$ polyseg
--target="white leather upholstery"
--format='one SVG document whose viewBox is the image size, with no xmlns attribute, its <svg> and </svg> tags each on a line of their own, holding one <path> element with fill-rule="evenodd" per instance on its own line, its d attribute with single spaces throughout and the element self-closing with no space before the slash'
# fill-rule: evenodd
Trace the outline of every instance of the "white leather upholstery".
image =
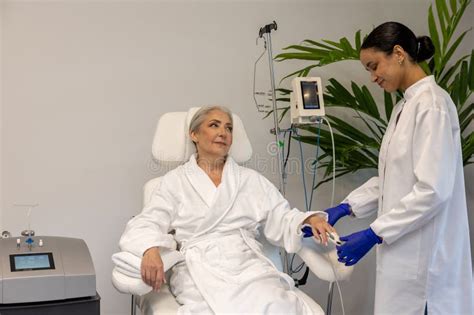
<svg viewBox="0 0 474 315">
<path fill-rule="evenodd" d="M 313 273 L 319 278 L 326 281 L 331 282 L 342 280 L 348 280 L 352 273 L 354 266 L 348 267 L 343 264 L 338 262 L 338 257 L 334 245 L 330 244 L 327 247 L 316 243 L 312 238 L 303 239 L 303 246 L 297 254 L 306 264 Z"/>
</svg>

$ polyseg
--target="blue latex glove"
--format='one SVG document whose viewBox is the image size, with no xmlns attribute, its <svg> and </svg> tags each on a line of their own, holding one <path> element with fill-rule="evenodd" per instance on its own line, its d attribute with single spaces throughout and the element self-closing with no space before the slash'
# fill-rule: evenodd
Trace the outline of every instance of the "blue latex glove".
<svg viewBox="0 0 474 315">
<path fill-rule="evenodd" d="M 335 207 L 326 209 L 325 212 L 328 213 L 328 223 L 332 226 L 334 226 L 339 219 L 343 217 L 351 214 L 351 209 L 349 204 L 345 203 L 343 203 Z"/>
<path fill-rule="evenodd" d="M 382 243 L 382 239 L 376 235 L 372 229 L 368 228 L 369 229 L 364 230 L 351 234 L 347 236 L 340 237 L 340 240 L 346 242 L 342 245 L 337 247 L 338 261 L 345 263 L 346 266 L 351 266 L 355 264 L 376 244 Z"/>
<path fill-rule="evenodd" d="M 301 230 L 303 233 L 303 238 L 305 238 L 312 237 L 313 235 L 312 227 L 309 225 L 304 225 L 302 229 Z"/>
</svg>

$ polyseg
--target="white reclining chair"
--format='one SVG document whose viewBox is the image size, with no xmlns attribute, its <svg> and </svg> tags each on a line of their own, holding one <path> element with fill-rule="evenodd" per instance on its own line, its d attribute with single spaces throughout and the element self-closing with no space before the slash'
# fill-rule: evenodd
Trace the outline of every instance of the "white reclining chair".
<svg viewBox="0 0 474 315">
<path fill-rule="evenodd" d="M 194 114 L 199 108 L 192 108 L 187 112 L 173 112 L 163 115 L 160 119 L 156 129 L 152 151 L 153 156 L 162 166 L 176 166 L 187 161 L 191 155 L 195 152 L 195 148 L 188 135 L 189 123 Z M 132 315 L 136 313 L 136 305 L 140 308 L 142 315 L 163 314 L 176 314 L 179 306 L 166 283 L 163 285 L 159 293 L 154 292 L 138 278 L 133 279 L 122 273 L 115 267 L 112 276 L 112 281 L 117 290 L 123 293 L 132 294 Z M 348 278 L 352 271 L 352 267 L 347 267 L 337 262 L 337 256 L 334 247 L 330 250 L 317 244 L 311 239 L 304 239 L 304 247 L 297 253 L 316 276 L 332 284 L 336 280 L 343 280 Z M 229 153 L 237 163 L 241 164 L 249 160 L 252 154 L 252 149 L 240 118 L 233 114 L 233 143 Z M 283 270 L 282 260 L 279 249 L 266 241 L 263 235 L 259 240 L 262 244 L 266 255 L 275 265 L 279 270 Z M 144 205 L 149 202 L 154 191 L 159 188 L 161 178 L 155 178 L 146 183 L 144 189 Z M 179 256 L 172 252 L 167 256 L 163 257 L 167 279 L 169 280 L 172 265 L 179 261 Z M 301 297 L 311 304 L 316 303 L 300 290 L 296 289 Z M 329 314 L 332 298 L 332 286 L 331 284 L 327 308 Z"/>
</svg>

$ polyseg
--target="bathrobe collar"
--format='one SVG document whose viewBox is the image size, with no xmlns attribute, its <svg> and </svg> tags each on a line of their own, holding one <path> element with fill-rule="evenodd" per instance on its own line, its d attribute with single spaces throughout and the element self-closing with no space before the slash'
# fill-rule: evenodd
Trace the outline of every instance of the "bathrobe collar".
<svg viewBox="0 0 474 315">
<path fill-rule="evenodd" d="M 184 166 L 185 170 L 185 174 L 190 183 L 210 210 L 196 231 L 196 236 L 207 232 L 217 225 L 225 216 L 232 207 L 239 189 L 240 179 L 240 169 L 237 163 L 231 157 L 227 157 L 224 167 L 220 185 L 217 188 L 204 170 L 200 168 L 197 163 L 195 154 L 193 154 L 188 162 Z"/>
</svg>

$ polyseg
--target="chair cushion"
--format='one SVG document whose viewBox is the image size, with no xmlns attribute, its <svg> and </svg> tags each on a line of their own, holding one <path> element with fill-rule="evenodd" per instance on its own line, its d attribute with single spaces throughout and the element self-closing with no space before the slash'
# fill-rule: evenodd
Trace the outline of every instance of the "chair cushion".
<svg viewBox="0 0 474 315">
<path fill-rule="evenodd" d="M 168 314 L 176 314 L 178 310 L 179 306 L 175 298 L 170 291 L 168 284 L 163 284 L 161 288 L 159 293 L 152 291 L 145 295 L 137 297 L 137 304 L 140 308 L 141 314 L 145 315 Z"/>
<path fill-rule="evenodd" d="M 154 158 L 159 162 L 169 163 L 170 162 L 186 162 L 195 151 L 195 147 L 190 138 L 188 132 L 190 121 L 199 108 L 195 107 L 186 112 L 172 112 L 164 114 L 159 120 L 156 129 L 152 147 L 152 153 Z M 241 120 L 236 114 L 233 114 L 233 143 L 228 154 L 238 163 L 243 163 L 249 160 L 252 154 L 252 148 Z"/>
</svg>

